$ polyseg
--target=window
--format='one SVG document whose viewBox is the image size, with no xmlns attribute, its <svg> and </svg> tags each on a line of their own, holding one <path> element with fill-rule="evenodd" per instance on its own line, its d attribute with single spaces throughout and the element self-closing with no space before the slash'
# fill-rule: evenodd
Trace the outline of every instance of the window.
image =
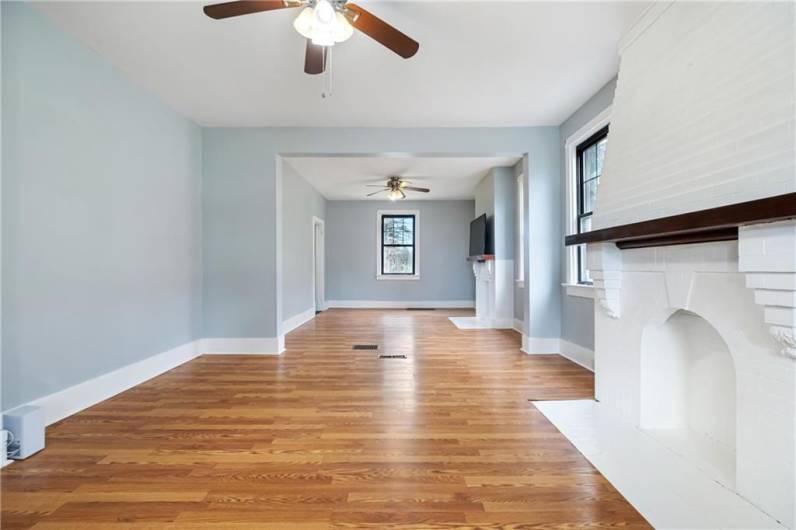
<svg viewBox="0 0 796 530">
<path fill-rule="evenodd" d="M 575 234 L 591 230 L 591 222 L 606 149 L 611 110 L 610 105 L 573 134 L 567 137 L 565 144 L 566 234 Z M 585 245 L 566 247 L 566 278 L 564 286 L 568 296 L 593 298 L 592 281 L 588 269 L 587 249 Z"/>
<path fill-rule="evenodd" d="M 419 216 L 416 211 L 379 211 L 377 216 L 378 224 L 378 250 L 377 279 L 419 279 L 418 266 L 418 228 Z"/>
<path fill-rule="evenodd" d="M 524 195 L 523 174 L 517 175 L 516 190 L 517 199 L 516 208 L 516 228 L 515 232 L 516 236 L 515 247 L 515 263 L 516 267 L 515 280 L 521 288 L 524 284 Z"/>
<path fill-rule="evenodd" d="M 578 146 L 576 150 L 577 164 L 577 216 L 576 225 L 578 233 L 591 231 L 591 223 L 594 205 L 596 201 L 597 188 L 602 171 L 609 126 L 605 126 Z M 578 283 L 592 284 L 588 268 L 587 251 L 585 244 L 577 247 L 577 259 Z"/>
<path fill-rule="evenodd" d="M 414 215 L 382 215 L 381 275 L 396 274 L 413 275 L 415 266 L 414 254 L 415 242 L 414 231 L 415 219 Z"/>
</svg>

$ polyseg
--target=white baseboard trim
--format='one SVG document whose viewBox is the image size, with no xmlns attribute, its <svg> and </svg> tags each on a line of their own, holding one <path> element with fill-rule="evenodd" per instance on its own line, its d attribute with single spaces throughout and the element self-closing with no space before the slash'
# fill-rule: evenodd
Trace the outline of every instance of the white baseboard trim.
<svg viewBox="0 0 796 530">
<path fill-rule="evenodd" d="M 278 337 L 248 338 L 207 338 L 199 340 L 198 349 L 200 354 L 213 354 L 217 355 L 230 354 L 238 355 L 242 354 L 261 355 L 280 355 L 284 350 L 284 336 Z"/>
<path fill-rule="evenodd" d="M 162 353 L 155 355 L 70 387 L 37 399 L 25 404 L 44 408 L 45 425 L 52 424 L 161 374 L 197 357 L 198 353 L 196 340 Z"/>
<path fill-rule="evenodd" d="M 561 349 L 560 354 L 575 363 L 593 372 L 594 372 L 594 351 L 574 343 L 561 339 L 560 344 Z"/>
<path fill-rule="evenodd" d="M 193 341 L 62 390 L 37 399 L 25 404 L 44 408 L 45 424 L 50 425 L 189 361 L 201 354 L 240 354 L 277 355 L 284 351 L 284 335 L 271 338 L 215 338 Z M 589 370 L 594 371 L 594 351 L 562 339 L 535 338 L 522 335 L 522 351 L 531 354 L 559 354 Z M 0 467 L 13 461 L 7 460 Z M 422 307 L 413 304 L 406 307 Z"/>
<path fill-rule="evenodd" d="M 505 319 L 492 319 L 492 327 L 496 329 L 514 329 L 514 319 L 509 318 Z"/>
<path fill-rule="evenodd" d="M 532 355 L 537 355 L 560 354 L 560 339 L 556 338 L 544 338 L 528 337 L 527 335 L 523 335 L 522 340 L 522 351 L 527 354 Z"/>
<path fill-rule="evenodd" d="M 352 308 L 385 309 L 424 308 L 475 308 L 475 302 L 471 300 L 433 301 L 382 301 L 360 300 L 331 300 L 327 302 L 327 307 L 332 308 Z"/>
<path fill-rule="evenodd" d="M 513 329 L 518 332 L 518 333 L 523 334 L 524 323 L 522 320 L 518 319 L 514 319 L 513 324 Z"/>
<path fill-rule="evenodd" d="M 44 408 L 45 424 L 50 425 L 168 371 L 203 354 L 242 354 L 277 355 L 284 351 L 284 336 L 269 338 L 216 338 L 196 340 L 136 362 L 24 404 Z"/>
<path fill-rule="evenodd" d="M 513 329 L 513 321 L 510 319 L 484 319 L 476 317 L 456 316 L 452 316 L 447 318 L 459 329 L 465 330 L 486 329 Z"/>
<path fill-rule="evenodd" d="M 579 365 L 593 372 L 594 370 L 594 351 L 563 339 L 551 338 L 536 338 L 523 335 L 522 340 L 522 351 L 527 354 L 558 354 Z"/>
<path fill-rule="evenodd" d="M 301 326 L 315 317 L 315 308 L 312 307 L 287 319 L 283 321 L 282 328 L 283 334 L 286 334 Z"/>
</svg>

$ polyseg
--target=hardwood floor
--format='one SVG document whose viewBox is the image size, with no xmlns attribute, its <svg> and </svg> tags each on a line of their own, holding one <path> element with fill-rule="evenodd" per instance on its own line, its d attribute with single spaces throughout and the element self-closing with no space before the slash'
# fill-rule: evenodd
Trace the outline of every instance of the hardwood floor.
<svg viewBox="0 0 796 530">
<path fill-rule="evenodd" d="M 287 352 L 281 357 L 247 356 L 203 356 L 48 428 L 46 450 L 2 470 L 2 529 L 33 528 L 38 530 L 149 529 L 239 529 L 298 530 L 363 528 L 460 529 L 648 528 L 648 524 L 527 400 L 585 398 L 593 396 L 593 374 L 558 356 L 526 356 L 519 351 L 519 335 L 509 330 L 457 330 L 446 318 L 464 311 L 330 310 L 287 336 Z M 358 343 L 379 343 L 379 352 L 351 350 Z M 377 359 L 379 353 L 406 354 L 408 359 Z"/>
</svg>

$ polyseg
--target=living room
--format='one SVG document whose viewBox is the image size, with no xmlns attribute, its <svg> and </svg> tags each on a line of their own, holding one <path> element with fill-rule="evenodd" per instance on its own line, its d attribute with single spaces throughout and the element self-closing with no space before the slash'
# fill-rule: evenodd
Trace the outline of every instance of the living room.
<svg viewBox="0 0 796 530">
<path fill-rule="evenodd" d="M 795 528 L 796 520 L 796 10 L 790 2 L 349 2 L 338 0 L 229 2 L 2 2 L 2 426 L 6 450 L 0 458 L 2 528 L 68 529 L 155 528 Z"/>
</svg>

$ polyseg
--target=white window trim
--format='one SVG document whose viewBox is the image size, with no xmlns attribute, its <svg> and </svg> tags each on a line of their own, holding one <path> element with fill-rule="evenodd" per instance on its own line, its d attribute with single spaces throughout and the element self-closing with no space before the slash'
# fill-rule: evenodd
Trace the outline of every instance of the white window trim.
<svg viewBox="0 0 796 530">
<path fill-rule="evenodd" d="M 562 287 L 564 288 L 567 295 L 573 297 L 593 299 L 595 298 L 594 293 L 594 286 L 586 284 L 581 284 L 561 283 Z"/>
<path fill-rule="evenodd" d="M 599 131 L 610 123 L 612 107 L 610 105 L 577 131 L 567 138 L 565 142 L 565 208 L 566 212 L 565 235 L 571 235 L 577 233 L 576 221 L 577 211 L 577 146 Z M 576 246 L 568 246 L 566 250 L 566 281 L 563 285 L 568 295 L 592 298 L 593 294 L 585 297 L 583 293 L 593 293 L 593 286 L 578 283 L 578 279 Z"/>
<path fill-rule="evenodd" d="M 376 221 L 376 279 L 388 281 L 411 281 L 420 279 L 420 214 L 419 210 L 378 210 Z M 415 238 L 414 267 L 415 274 L 411 275 L 381 275 L 381 268 L 382 224 L 382 217 L 385 215 L 415 215 L 414 238 Z"/>
<path fill-rule="evenodd" d="M 523 172 L 516 176 L 515 186 L 517 201 L 515 207 L 516 211 L 515 218 L 515 282 L 517 287 L 524 288 L 525 284 L 524 271 L 524 238 L 525 234 L 523 233 L 524 225 L 524 191 Z"/>
</svg>

